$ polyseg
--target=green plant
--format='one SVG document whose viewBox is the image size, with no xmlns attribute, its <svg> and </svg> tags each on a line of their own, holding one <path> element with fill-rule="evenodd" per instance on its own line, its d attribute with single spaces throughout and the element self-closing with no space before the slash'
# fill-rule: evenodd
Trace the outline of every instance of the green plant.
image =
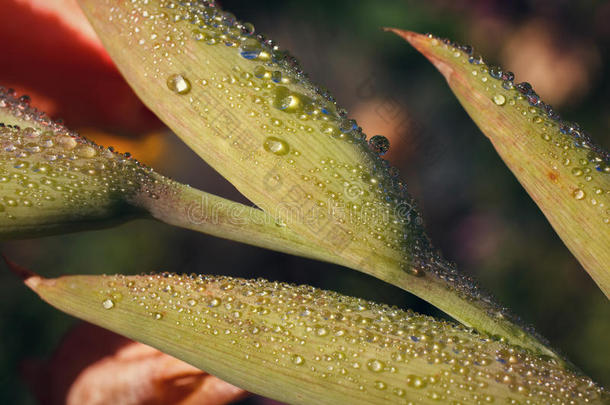
<svg viewBox="0 0 610 405">
<path fill-rule="evenodd" d="M 20 204 L 3 223 L 3 236 L 36 235 L 109 224 L 109 220 L 151 216 L 169 223 L 261 246 L 333 262 L 371 274 L 419 295 L 481 334 L 428 319 L 319 291 L 258 282 L 225 279 L 160 277 L 119 278 L 65 278 L 47 281 L 25 274 L 26 282 L 44 298 L 65 311 L 153 345 L 257 392 L 292 402 L 349 400 L 368 403 L 403 397 L 422 402 L 440 399 L 470 401 L 479 398 L 545 397 L 564 389 L 566 397 L 582 395 L 603 401 L 601 389 L 574 374 L 549 345 L 519 323 L 447 263 L 430 246 L 413 201 L 379 156 L 387 149 L 384 138 L 374 137 L 368 143 L 328 95 L 311 84 L 288 55 L 254 38 L 251 26 L 237 23 L 233 17 L 205 3 L 143 2 L 124 3 L 110 2 L 103 7 L 84 1 L 85 10 L 128 81 L 148 106 L 190 146 L 263 210 L 240 206 L 168 180 L 124 156 L 97 148 L 45 119 L 7 93 L 3 98 L 4 136 L 16 146 L 5 155 L 6 168 L 32 170 L 38 182 L 52 181 L 37 198 L 43 208 L 33 213 L 26 204 Z M 468 380 L 472 363 L 483 380 L 473 395 L 459 383 L 453 385 L 452 373 Z M 601 225 L 592 228 L 602 230 L 592 274 L 602 274 L 608 234 Z M 221 336 L 224 327 L 228 337 L 209 351 L 197 351 L 206 330 Z M 607 156 L 600 152 L 589 161 L 601 168 L 597 186 L 606 187 Z M 333 356 L 339 371 L 304 366 L 324 355 Z M 220 216 L 204 216 L 202 222 L 193 221 L 189 208 L 200 203 Z M 468 50 L 442 44 L 442 50 L 466 66 Z M 74 159 L 42 164 L 48 154 L 74 153 Z M 30 183 L 22 177 L 14 188 L 2 188 L 8 199 Z M 257 366 L 276 374 L 273 382 L 251 374 Z M 347 372 L 346 350 L 351 357 L 366 356 Z M 505 119 L 515 128 L 521 128 L 518 113 Z M 408 34 L 423 44 L 440 40 Z M 428 363 L 435 364 L 427 375 L 417 375 Z M 143 293 L 159 301 L 147 306 Z M 312 341 L 298 351 L 299 338 Z M 285 387 L 303 382 L 303 391 Z M 495 93 L 486 99 L 502 105 Z M 553 207 L 559 212 L 568 198 Z M 227 368 L 225 357 L 236 354 Z M 299 321 L 298 310 L 309 313 Z M 254 361 L 252 352 L 265 353 Z M 244 344 L 229 335 L 238 333 Z M 445 74 L 451 61 L 440 67 Z M 227 132 L 231 126 L 246 130 Z M 135 306 L 127 296 L 144 304 Z M 469 88 L 466 96 L 479 94 Z M 336 377 L 346 369 L 347 378 Z M 487 125 L 487 113 L 479 121 Z M 253 328 L 263 332 L 259 339 Z"/>
</svg>

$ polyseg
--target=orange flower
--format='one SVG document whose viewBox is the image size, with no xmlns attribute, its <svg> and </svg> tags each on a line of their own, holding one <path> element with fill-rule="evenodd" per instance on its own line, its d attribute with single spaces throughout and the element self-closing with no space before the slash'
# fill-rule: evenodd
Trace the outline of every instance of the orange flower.
<svg viewBox="0 0 610 405">
<path fill-rule="evenodd" d="M 69 127 L 77 129 L 86 126 L 117 133 L 142 134 L 162 127 L 161 123 L 142 103 L 123 79 L 79 8 L 75 0 L 3 0 L 0 16 L 0 43 L 3 61 L 0 65 L 0 86 L 15 88 L 21 94 L 30 94 L 34 106 L 48 113 L 54 118 L 63 118 Z"/>
<path fill-rule="evenodd" d="M 24 366 L 24 374 L 42 405 L 103 405 L 107 404 L 122 405 L 162 405 L 166 404 L 187 405 L 215 405 L 226 404 L 247 396 L 245 391 L 197 369 L 190 365 L 143 344 L 131 341 L 116 334 L 89 324 L 81 324 L 69 333 L 49 362 L 41 365 L 30 362 Z"/>
</svg>

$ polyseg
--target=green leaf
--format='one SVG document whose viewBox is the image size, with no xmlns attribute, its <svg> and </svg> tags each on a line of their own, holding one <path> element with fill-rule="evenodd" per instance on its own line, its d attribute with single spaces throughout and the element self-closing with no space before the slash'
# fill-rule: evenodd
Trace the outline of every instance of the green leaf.
<svg viewBox="0 0 610 405">
<path fill-rule="evenodd" d="M 576 124 L 561 120 L 559 116 L 550 106 L 546 105 L 527 83 L 515 84 L 513 74 L 484 63 L 480 57 L 472 55 L 472 48 L 460 46 L 438 38 L 400 30 L 391 30 L 408 41 L 434 64 L 447 80 L 451 88 L 470 116 L 492 143 L 498 153 L 540 208 L 562 240 L 606 295 L 610 296 L 610 155 L 600 147 Z"/>
<path fill-rule="evenodd" d="M 16 98 L 15 94 L 0 89 L 0 239 L 40 236 L 71 231 L 108 227 L 130 219 L 152 217 L 167 223 L 229 239 L 289 253 L 329 261 L 336 261 L 336 257 L 307 242 L 260 210 L 230 201 L 189 187 L 162 176 L 130 157 L 99 146 L 70 131 L 29 106 L 25 98 Z"/>
<path fill-rule="evenodd" d="M 168 274 L 144 276 L 70 276 L 53 279 L 45 279 L 13 266 L 40 297 L 58 309 L 156 348 L 247 390 L 281 401 L 295 404 L 330 403 L 376 404 L 397 403 L 457 403 L 603 403 L 609 396 L 589 379 L 565 369 L 554 360 L 534 355 L 501 343 L 462 327 L 410 312 L 306 286 L 296 286 L 266 281 L 195 275 L 183 276 Z"/>
<path fill-rule="evenodd" d="M 129 205 L 125 200 L 125 196 L 137 192 L 140 184 L 150 179 L 150 173 L 135 162 L 125 156 L 105 150 L 73 133 L 29 106 L 27 97 L 16 98 L 15 94 L 0 88 L 0 239 L 30 237 L 77 230 L 110 226 L 144 214 L 141 210 Z"/>
<path fill-rule="evenodd" d="M 119 1 L 80 0 L 80 4 L 121 72 L 144 103 L 197 153 L 254 203 L 310 243 L 336 256 L 336 262 L 372 275 L 418 295 L 465 324 L 539 352 L 556 356 L 542 340 L 524 328 L 490 298 L 436 254 L 422 228 L 422 219 L 404 185 L 380 155 L 387 151 L 387 139 L 377 136 L 366 142 L 366 137 L 327 92 L 310 83 L 293 58 L 270 41 L 264 41 L 255 35 L 252 24 L 238 22 L 232 14 L 223 11 L 210 2 L 188 2 L 151 0 Z"/>
</svg>

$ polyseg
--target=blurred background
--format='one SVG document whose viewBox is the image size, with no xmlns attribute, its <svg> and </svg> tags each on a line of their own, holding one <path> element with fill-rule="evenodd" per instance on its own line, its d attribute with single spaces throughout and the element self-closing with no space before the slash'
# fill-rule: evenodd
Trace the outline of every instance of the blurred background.
<svg viewBox="0 0 610 405">
<path fill-rule="evenodd" d="M 454 98 L 440 74 L 402 39 L 380 30 L 383 25 L 428 32 L 472 45 L 490 61 L 515 72 L 518 80 L 531 82 L 541 98 L 559 110 L 564 118 L 581 123 L 606 150 L 610 142 L 610 2 L 555 0 L 426 0 L 333 0 L 222 0 L 222 5 L 293 53 L 315 82 L 328 88 L 371 137 L 379 133 L 389 138 L 392 146 L 386 158 L 401 169 L 401 175 L 420 204 L 430 237 L 449 259 L 550 340 L 589 376 L 606 387 L 610 386 L 610 304 L 553 231 L 547 221 Z M 401 290 L 354 271 L 234 243 L 152 222 L 138 221 L 108 230 L 2 243 L 0 250 L 18 263 L 47 276 L 77 273 L 136 273 L 156 271 L 192 272 L 263 278 L 313 285 L 442 317 L 433 307 Z M 0 271 L 0 403 L 20 405 L 37 403 L 20 375 L 28 359 L 47 359 L 76 320 L 47 306 L 6 271 Z M 231 185 L 202 162 L 172 134 L 149 124 L 125 126 L 120 137 L 106 135 L 108 129 L 92 127 L 67 114 L 66 124 L 103 144 L 113 144 L 169 176 L 215 194 L 246 202 Z M 263 398 L 249 398 L 244 404 L 271 403 Z M 10 46 L 5 35 L 0 36 L 0 51 Z M 18 62 L 19 55 L 9 55 L 9 64 Z"/>
</svg>

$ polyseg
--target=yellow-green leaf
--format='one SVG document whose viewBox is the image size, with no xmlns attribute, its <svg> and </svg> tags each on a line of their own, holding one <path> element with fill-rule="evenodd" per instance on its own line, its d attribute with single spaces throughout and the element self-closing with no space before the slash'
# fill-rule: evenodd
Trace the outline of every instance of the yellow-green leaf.
<svg viewBox="0 0 610 405">
<path fill-rule="evenodd" d="M 434 64 L 447 80 L 451 88 L 470 116 L 492 143 L 498 153 L 540 208 L 562 240 L 606 295 L 610 298 L 610 155 L 600 147 L 576 124 L 561 120 L 560 116 L 535 93 L 528 83 L 514 83 L 514 75 L 499 68 L 485 64 L 479 56 L 473 56 L 471 47 L 463 47 L 435 37 L 394 29 L 393 31 L 408 41 Z"/>
<path fill-rule="evenodd" d="M 422 228 L 422 220 L 404 185 L 381 156 L 388 148 L 387 140 L 379 135 L 369 140 L 326 91 L 316 87 L 299 68 L 298 62 L 271 41 L 256 35 L 252 24 L 238 22 L 232 14 L 221 10 L 211 2 L 185 2 L 170 0 L 99 1 L 80 0 L 80 4 L 121 72 L 144 103 L 197 153 L 254 203 L 313 245 L 335 255 L 336 262 L 365 272 L 401 287 L 425 299 L 466 325 L 497 335 L 535 351 L 555 355 L 547 345 L 512 319 L 509 314 L 436 254 Z"/>
<path fill-rule="evenodd" d="M 29 106 L 27 99 L 0 88 L 0 238 L 31 237 L 75 230 L 109 226 L 144 214 L 141 210 L 125 202 L 125 196 L 136 192 L 142 182 L 149 180 L 149 172 L 127 157 L 101 148 L 70 131 Z"/>
<path fill-rule="evenodd" d="M 0 239 L 40 236 L 65 232 L 111 226 L 130 219 L 152 217 L 170 224 L 258 246 L 322 260 L 335 261 L 335 256 L 309 243 L 262 211 L 197 190 L 164 177 L 127 155 L 116 153 L 110 148 L 103 148 L 83 138 L 29 106 L 25 99 L 0 88 Z"/>
<path fill-rule="evenodd" d="M 50 304 L 65 312 L 152 346 L 249 391 L 292 404 L 345 404 L 525 403 L 602 403 L 609 398 L 604 390 L 589 379 L 562 368 L 555 360 L 539 357 L 490 339 L 465 328 L 407 311 L 309 287 L 227 277 L 162 275 L 138 276 L 70 276 L 47 280 L 17 268 L 25 279 L 25 283 Z"/>
</svg>

